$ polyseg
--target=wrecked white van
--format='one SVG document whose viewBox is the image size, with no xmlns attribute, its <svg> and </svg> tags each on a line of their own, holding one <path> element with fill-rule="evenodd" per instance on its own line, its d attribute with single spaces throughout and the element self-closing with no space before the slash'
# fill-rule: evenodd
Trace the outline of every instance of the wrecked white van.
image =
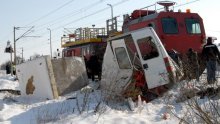
<svg viewBox="0 0 220 124">
<path fill-rule="evenodd" d="M 174 82 L 174 73 L 175 69 L 173 68 L 171 60 L 163 45 L 153 29 L 154 28 L 148 27 L 111 38 L 108 41 L 106 51 L 104 56 L 103 69 L 103 75 L 101 87 L 105 91 L 111 95 L 116 95 L 135 98 L 140 95 L 146 99 L 152 99 L 150 97 L 159 95 L 166 90 L 167 86 L 166 85 Z"/>
</svg>

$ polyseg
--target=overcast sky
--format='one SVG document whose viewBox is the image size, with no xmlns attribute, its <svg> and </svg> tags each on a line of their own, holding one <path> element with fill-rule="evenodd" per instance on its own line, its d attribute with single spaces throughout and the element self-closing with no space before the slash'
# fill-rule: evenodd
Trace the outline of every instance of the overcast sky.
<svg viewBox="0 0 220 124">
<path fill-rule="evenodd" d="M 26 37 L 20 38 L 17 42 L 17 55 L 21 56 L 21 48 L 25 49 L 24 50 L 24 56 L 26 60 L 32 55 L 36 53 L 42 55 L 50 55 L 49 32 L 48 28 L 51 29 L 52 37 L 52 50 L 54 51 L 58 48 L 60 48 L 60 40 L 62 35 L 66 32 L 65 28 L 67 28 L 69 32 L 72 32 L 74 28 L 85 27 L 92 27 L 93 23 L 98 27 L 105 27 L 105 21 L 111 17 L 111 12 L 110 7 L 106 4 L 113 4 L 114 16 L 118 16 L 122 17 L 123 14 L 129 14 L 135 9 L 143 8 L 156 2 L 156 0 L 1 0 L 0 3 L 0 58 L 0 64 L 10 59 L 10 55 L 4 52 L 5 47 L 8 40 L 13 44 L 13 27 L 23 27 L 18 29 L 15 33 L 17 39 L 24 33 L 32 26 L 34 27 L 31 33 L 26 36 L 35 36 L 33 37 Z M 193 12 L 198 13 L 203 19 L 207 35 L 211 35 L 220 38 L 220 18 L 218 13 L 220 10 L 220 4 L 219 0 L 199 0 L 199 1 L 183 6 L 174 9 L 176 12 L 179 8 L 183 11 L 189 8 Z M 191 2 L 194 0 L 174 0 L 178 5 Z"/>
</svg>

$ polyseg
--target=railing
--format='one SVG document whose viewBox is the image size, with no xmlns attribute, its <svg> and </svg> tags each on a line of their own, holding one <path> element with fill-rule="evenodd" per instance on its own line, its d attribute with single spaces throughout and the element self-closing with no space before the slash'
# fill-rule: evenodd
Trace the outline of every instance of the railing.
<svg viewBox="0 0 220 124">
<path fill-rule="evenodd" d="M 160 1 L 156 3 L 145 7 L 139 9 L 134 11 L 131 15 L 130 17 L 128 14 L 127 14 L 122 17 L 124 17 L 124 21 L 126 21 L 132 19 L 140 18 L 140 17 L 149 15 L 155 13 L 157 13 L 157 11 L 162 10 L 167 12 L 169 11 L 173 11 L 174 9 L 174 5 L 177 3 L 170 1 Z M 164 7 L 162 8 L 157 8 L 157 6 L 158 4 L 162 6 Z M 173 7 L 173 10 L 169 10 L 170 5 L 171 6 Z M 150 7 L 154 7 L 154 9 L 149 9 Z"/>
<path fill-rule="evenodd" d="M 75 30 L 75 38 L 76 42 L 78 40 L 82 40 L 94 38 L 97 38 L 97 36 L 102 36 L 106 35 L 105 28 L 79 28 Z"/>
<path fill-rule="evenodd" d="M 113 17 L 115 18 L 109 19 L 106 21 L 107 29 L 107 34 L 110 35 L 118 31 L 117 22 L 118 24 L 117 19 L 117 17 Z"/>
<path fill-rule="evenodd" d="M 79 28 L 75 30 L 75 33 L 71 34 L 65 35 L 62 37 L 61 38 L 61 46 L 62 46 L 68 43 L 72 43 L 80 41 L 88 41 L 89 39 L 93 39 L 98 38 L 104 36 L 106 36 L 107 35 L 105 29 L 106 28 Z"/>
</svg>

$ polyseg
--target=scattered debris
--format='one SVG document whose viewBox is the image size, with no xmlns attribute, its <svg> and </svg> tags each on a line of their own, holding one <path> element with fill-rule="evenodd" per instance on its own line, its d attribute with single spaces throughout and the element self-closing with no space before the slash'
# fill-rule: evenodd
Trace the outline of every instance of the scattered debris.
<svg viewBox="0 0 220 124">
<path fill-rule="evenodd" d="M 5 96 L 3 99 L 3 101 L 10 102 L 19 102 L 10 96 Z"/>
<path fill-rule="evenodd" d="M 199 95 L 202 100 L 205 96 L 209 97 L 213 98 L 211 97 L 219 96 L 220 94 L 220 87 L 216 88 L 212 87 L 210 87 L 197 93 L 197 95 Z"/>
<path fill-rule="evenodd" d="M 65 100 L 70 100 L 78 98 L 76 97 L 70 97 Z"/>
<path fill-rule="evenodd" d="M 162 115 L 162 119 L 163 119 L 165 120 L 170 119 L 170 114 L 166 112 L 167 113 L 163 113 Z"/>
<path fill-rule="evenodd" d="M 134 111 L 135 106 L 133 101 L 131 97 L 130 97 L 126 100 L 128 100 L 128 105 L 131 111 Z"/>
<path fill-rule="evenodd" d="M 8 92 L 15 95 L 21 95 L 20 91 L 19 90 L 7 89 L 0 89 L 0 92 Z"/>
<path fill-rule="evenodd" d="M 176 100 L 177 104 L 178 102 L 182 102 L 193 97 L 197 95 L 197 93 L 201 90 L 196 87 L 183 87 L 180 91 L 180 93 Z"/>
<path fill-rule="evenodd" d="M 86 86 L 81 89 L 81 92 L 93 92 L 93 91 L 98 89 L 100 84 L 98 83 L 100 82 L 93 81 Z"/>
</svg>

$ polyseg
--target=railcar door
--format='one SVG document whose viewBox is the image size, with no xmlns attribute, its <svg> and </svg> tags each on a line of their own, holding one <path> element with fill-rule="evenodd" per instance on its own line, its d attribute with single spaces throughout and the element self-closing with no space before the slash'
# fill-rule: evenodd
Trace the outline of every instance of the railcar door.
<svg viewBox="0 0 220 124">
<path fill-rule="evenodd" d="M 115 61 L 117 61 L 118 69 L 118 80 L 120 80 L 120 84 L 118 84 L 118 86 L 123 92 L 123 88 L 124 90 L 130 82 L 130 81 L 132 74 L 132 67 L 128 53 L 128 52 L 125 45 L 124 38 L 122 37 L 119 39 L 111 41 L 112 51 L 113 49 L 114 53 Z"/>
<path fill-rule="evenodd" d="M 156 34 L 152 28 L 146 28 L 144 29 L 132 32 L 131 34 L 136 46 L 138 54 L 140 58 L 141 63 L 144 70 L 146 82 L 147 82 L 148 89 L 150 89 L 169 83 L 168 76 L 169 76 L 167 70 L 165 63 L 165 58 L 169 57 L 168 56 L 168 55 L 162 44 Z"/>
</svg>

